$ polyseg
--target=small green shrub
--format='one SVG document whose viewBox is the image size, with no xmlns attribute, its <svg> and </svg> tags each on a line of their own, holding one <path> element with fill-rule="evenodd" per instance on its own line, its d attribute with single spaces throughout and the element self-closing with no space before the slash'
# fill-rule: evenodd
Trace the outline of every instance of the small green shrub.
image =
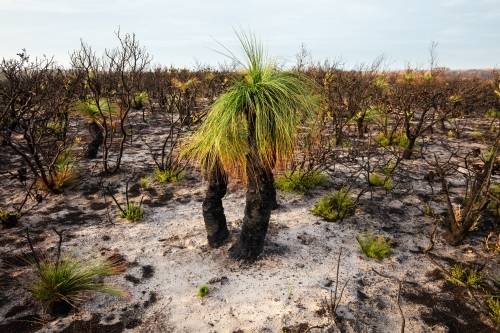
<svg viewBox="0 0 500 333">
<path fill-rule="evenodd" d="M 383 171 L 386 175 L 390 175 L 394 170 L 396 167 L 396 163 L 392 163 L 390 162 L 383 166 Z"/>
<path fill-rule="evenodd" d="M 481 287 L 485 278 L 487 275 L 487 273 L 478 273 L 477 269 L 468 270 L 463 267 L 461 263 L 456 263 L 453 269 L 449 272 L 452 277 L 460 281 L 473 288 L 477 289 Z M 449 278 L 448 281 L 455 285 L 460 285 L 453 279 Z"/>
<path fill-rule="evenodd" d="M 457 263 L 454 267 L 450 272 L 450 275 L 454 278 L 460 281 L 464 282 L 466 277 L 466 270 L 463 268 L 461 263 Z M 458 284 L 454 279 L 449 278 L 448 281 L 455 285 L 459 285 Z"/>
<path fill-rule="evenodd" d="M 139 221 L 144 215 L 145 213 L 144 209 L 139 205 L 134 204 L 133 202 L 129 202 L 126 209 L 122 211 L 119 211 L 119 217 L 127 219 L 128 221 L 135 222 Z"/>
<path fill-rule="evenodd" d="M 19 219 L 20 215 L 18 212 L 12 213 L 5 211 L 1 208 L 0 209 L 0 224 L 8 224 L 12 222 L 16 221 Z"/>
<path fill-rule="evenodd" d="M 122 261 L 103 258 L 94 259 L 84 258 L 76 258 L 71 254 L 63 254 L 59 261 L 52 261 L 48 255 L 41 257 L 39 263 L 33 258 L 26 260 L 33 270 L 27 275 L 24 287 L 37 299 L 42 302 L 56 303 L 65 302 L 72 305 L 76 302 L 83 300 L 83 294 L 87 292 L 93 291 L 110 294 L 116 296 L 123 296 L 123 292 L 119 289 L 115 288 L 103 283 L 95 282 L 96 279 L 121 273 L 126 269 Z"/>
<path fill-rule="evenodd" d="M 198 292 L 197 293 L 199 297 L 203 297 L 207 295 L 208 295 L 209 291 L 209 289 L 207 285 L 203 285 L 198 288 Z"/>
<path fill-rule="evenodd" d="M 465 283 L 470 286 L 476 289 L 481 288 L 484 281 L 484 280 L 487 275 L 487 273 L 480 273 L 475 269 L 471 269 L 468 274 Z"/>
<path fill-rule="evenodd" d="M 147 92 L 141 92 L 139 93 L 134 95 L 133 98 L 133 107 L 137 109 L 139 109 L 143 107 L 148 98 L 148 96 Z"/>
<path fill-rule="evenodd" d="M 391 135 L 393 136 L 387 136 L 385 133 L 381 132 L 375 137 L 375 141 L 379 143 L 382 147 L 391 146 L 405 148 L 408 146 L 409 142 L 408 138 L 405 136 L 407 135 L 402 132 L 396 132 Z"/>
<path fill-rule="evenodd" d="M 150 187 L 151 176 L 144 176 L 139 179 L 139 183 L 142 188 L 149 189 Z"/>
<path fill-rule="evenodd" d="M 498 296 L 489 296 L 489 298 L 487 300 L 488 306 L 490 310 L 490 316 L 492 316 L 496 321 L 500 322 L 500 297 Z"/>
<path fill-rule="evenodd" d="M 432 210 L 429 204 L 425 204 L 424 209 L 424 214 L 427 216 L 432 216 Z"/>
<path fill-rule="evenodd" d="M 485 112 L 484 117 L 486 119 L 500 118 L 500 112 L 493 108 L 490 108 Z"/>
<path fill-rule="evenodd" d="M 345 192 L 342 188 L 338 191 L 327 195 L 321 198 L 319 202 L 314 208 L 311 212 L 315 215 L 321 216 L 327 220 L 332 221 L 343 218 L 353 213 L 354 209 L 354 205 L 355 201 L 350 198 L 351 192 Z"/>
<path fill-rule="evenodd" d="M 328 180 L 327 176 L 315 170 L 308 172 L 301 171 L 292 173 L 288 172 L 281 176 L 276 178 L 275 183 L 277 188 L 285 192 L 297 192 L 302 193 L 308 190 L 313 188 L 318 185 L 325 184 Z"/>
<path fill-rule="evenodd" d="M 393 242 L 391 240 L 387 240 L 382 236 L 375 237 L 372 233 L 367 232 L 364 236 L 356 235 L 356 238 L 361 247 L 361 251 L 368 257 L 380 260 L 387 257 L 391 254 L 391 250 Z"/>
<path fill-rule="evenodd" d="M 155 169 L 155 176 L 156 180 L 162 183 L 166 182 L 175 183 L 176 183 L 183 179 L 185 174 L 184 171 L 172 170 L 161 170 L 157 169 L 156 171 Z"/>
<path fill-rule="evenodd" d="M 383 187 L 387 190 L 391 189 L 393 186 L 393 182 L 391 178 L 389 177 L 376 172 L 374 172 L 369 175 L 369 184 L 372 186 L 379 187 Z"/>
</svg>

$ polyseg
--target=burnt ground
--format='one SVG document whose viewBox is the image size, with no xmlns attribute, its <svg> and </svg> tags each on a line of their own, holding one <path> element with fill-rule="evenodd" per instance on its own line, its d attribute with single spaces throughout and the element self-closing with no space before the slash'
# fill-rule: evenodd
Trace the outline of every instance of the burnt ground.
<svg viewBox="0 0 500 333">
<path fill-rule="evenodd" d="M 52 195 L 39 191 L 43 199 L 39 204 L 34 198 L 28 201 L 26 213 L 15 227 L 0 229 L 0 332 L 154 332 L 159 331 L 186 332 L 194 331 L 245 332 L 369 332 L 400 331 L 401 320 L 396 303 L 397 284 L 376 274 L 372 268 L 402 280 L 400 300 L 408 332 L 499 332 L 500 326 L 483 310 L 485 293 L 498 294 L 498 286 L 486 278 L 484 290 L 472 290 L 481 304 L 472 299 L 464 288 L 453 285 L 421 252 L 429 243 L 429 234 L 435 221 L 441 221 L 437 232 L 436 245 L 430 255 L 448 271 L 458 262 L 494 276 L 500 276 L 500 257 L 484 249 L 484 239 L 491 231 L 500 233 L 499 220 L 492 212 L 487 212 L 478 228 L 458 247 L 450 247 L 440 238 L 446 227 L 446 204 L 439 182 L 424 180 L 431 168 L 418 155 L 433 153 L 446 157 L 444 143 L 464 152 L 479 146 L 484 152 L 487 132 L 479 140 L 469 134 L 483 123 L 477 119 L 460 139 L 447 137 L 446 133 L 435 133 L 420 144 L 427 151 L 417 152 L 414 159 L 402 162 L 394 176 L 395 186 L 391 191 L 367 187 L 362 174 L 352 177 L 360 166 L 354 151 L 367 141 L 352 137 L 352 152 L 342 149 L 336 167 L 326 171 L 331 175 L 329 183 L 301 195 L 279 193 L 280 208 L 272 215 L 264 253 L 254 264 L 233 262 L 227 255 L 228 243 L 218 250 L 212 250 L 206 244 L 201 216 L 204 185 L 198 172 L 188 168 L 186 178 L 177 184 L 162 184 L 152 180 L 150 189 L 141 188 L 138 182 L 140 176 L 153 174 L 154 165 L 147 149 L 138 142 L 126 148 L 122 170 L 115 175 L 103 178 L 119 201 L 124 202 L 125 183 L 135 173 L 129 187 L 129 198 L 136 203 L 142 200 L 147 216 L 134 225 L 117 217 L 117 208 L 110 196 L 100 185 L 103 179 L 98 172 L 100 161 L 81 161 L 81 178 L 61 195 Z M 31 241 L 37 250 L 55 253 L 58 239 L 52 229 L 63 230 L 63 249 L 78 254 L 90 253 L 95 256 L 120 255 L 128 264 L 127 271 L 111 280 L 125 289 L 130 296 L 120 300 L 107 296 L 91 295 L 65 318 L 47 316 L 43 306 L 20 287 L 29 267 L 26 261 L 30 254 L 25 228 L 30 227 Z M 354 215 L 341 222 L 329 223 L 309 212 L 320 197 L 333 189 L 337 189 L 348 183 L 356 194 L 364 188 Z M 0 201 L 11 207 L 24 199 L 23 187 L 14 176 L 23 163 L 5 147 L 0 147 L 1 175 Z M 395 245 L 392 257 L 379 262 L 364 258 L 353 236 L 368 230 L 394 240 Z M 225 201 L 232 241 L 241 229 L 244 188 L 240 182 L 233 181 Z M 337 312 L 337 324 L 332 324 L 325 306 L 335 285 L 336 258 L 339 247 L 343 248 L 339 281 L 348 283 Z M 447 179 L 454 204 L 459 203 L 465 192 L 465 179 L 453 173 Z M 206 300 L 195 297 L 197 285 L 210 282 L 211 293 Z M 161 133 L 161 128 L 142 124 L 144 134 L 155 140 Z M 378 149 L 377 161 L 388 159 L 398 150 Z M 435 218 L 425 216 L 424 205 L 430 202 Z M 249 285 L 255 292 L 252 297 L 248 292 Z M 499 182 L 499 174 L 492 181 Z"/>
</svg>

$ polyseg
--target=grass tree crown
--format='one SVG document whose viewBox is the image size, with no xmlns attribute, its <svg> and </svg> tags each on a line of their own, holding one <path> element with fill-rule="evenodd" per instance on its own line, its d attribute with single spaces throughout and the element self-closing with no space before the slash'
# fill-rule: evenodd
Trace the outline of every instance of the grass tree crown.
<svg viewBox="0 0 500 333">
<path fill-rule="evenodd" d="M 227 54 L 222 53 L 229 57 L 239 65 L 240 69 L 236 82 L 209 107 L 207 117 L 199 129 L 189 140 L 184 149 L 184 154 L 189 155 L 200 164 L 203 170 L 210 170 L 220 162 L 227 174 L 244 175 L 248 170 L 246 155 L 254 148 L 262 165 L 270 170 L 277 164 L 291 160 L 298 137 L 299 125 L 308 124 L 311 128 L 319 98 L 315 91 L 315 85 L 308 79 L 294 71 L 281 70 L 277 60 L 268 56 L 265 46 L 251 33 L 247 33 L 242 29 L 235 33 L 239 39 L 243 61 L 226 48 Z"/>
</svg>

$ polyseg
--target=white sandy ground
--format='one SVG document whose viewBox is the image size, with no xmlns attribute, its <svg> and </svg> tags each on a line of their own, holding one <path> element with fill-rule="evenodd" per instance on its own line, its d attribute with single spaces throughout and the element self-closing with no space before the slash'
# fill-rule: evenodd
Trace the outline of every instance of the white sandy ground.
<svg viewBox="0 0 500 333">
<path fill-rule="evenodd" d="M 90 318 L 91 314 L 101 313 L 103 323 L 112 324 L 120 320 L 125 322 L 140 319 L 142 324 L 124 332 L 279 332 L 283 328 L 305 323 L 311 326 L 324 326 L 310 332 L 340 332 L 328 316 L 317 314 L 335 286 L 338 252 L 342 248 L 338 289 L 348 282 L 336 313 L 343 317 L 342 332 L 399 332 L 402 320 L 396 302 L 398 282 L 377 275 L 372 270 L 400 279 L 406 289 L 417 284 L 429 293 L 439 294 L 447 282 L 443 279 L 430 279 L 428 274 L 436 269 L 421 252 L 428 244 L 433 221 L 422 213 L 423 203 L 416 194 L 430 192 L 423 180 L 413 182 L 413 192 L 407 192 L 408 185 L 387 196 L 384 190 L 377 190 L 370 201 L 370 193 L 365 194 L 355 214 L 340 223 L 330 223 L 309 213 L 321 196 L 341 183 L 322 187 L 303 196 L 279 193 L 280 208 L 272 213 L 264 254 L 255 262 L 250 264 L 229 259 L 227 250 L 241 228 L 245 198 L 244 188 L 234 183 L 223 202 L 231 234 L 231 241 L 218 249 L 208 248 L 201 210 L 201 203 L 206 185 L 196 173 L 177 184 L 152 184 L 159 194 L 170 190 L 174 197 L 158 208 L 145 205 L 147 216 L 136 224 L 116 217 L 116 208 L 107 195 L 113 225 L 109 223 L 106 210 L 92 211 L 88 200 L 103 201 L 102 192 L 84 194 L 80 191 L 69 191 L 59 196 L 49 196 L 31 213 L 24 218 L 19 229 L 28 226 L 37 229 L 46 229 L 43 233 L 44 241 L 35 245 L 38 249 L 57 245 L 57 236 L 48 228 L 56 218 L 60 218 L 77 209 L 100 216 L 87 224 L 58 226 L 58 230 L 67 229 L 63 249 L 81 255 L 99 256 L 120 253 L 132 264 L 126 272 L 105 280 L 125 289 L 129 297 L 122 299 L 106 295 L 95 294 L 73 315 L 47 323 L 39 332 L 53 332 L 63 329 L 73 320 Z M 438 236 L 434 253 L 465 262 L 483 262 L 488 258 L 486 269 L 491 272 L 499 269 L 499 258 L 484 251 L 480 242 L 467 242 L 456 248 L 448 247 Z M 365 230 L 389 237 L 397 242 L 392 256 L 380 261 L 366 258 L 361 252 L 355 236 Z M 421 316 L 429 309 L 401 298 L 400 303 L 405 319 L 405 332 L 451 332 L 444 324 L 426 325 Z M 124 169 L 148 163 L 148 156 L 126 154 Z M 19 305 L 29 297 L 22 291 L 14 291 L 13 297 Z M 197 297 L 197 289 L 204 284 L 209 286 L 209 294 L 203 298 Z M 154 267 L 153 277 L 143 277 L 143 265 Z M 144 200 L 156 198 L 151 192 L 142 191 L 136 202 L 144 195 Z M 144 304 L 152 293 L 156 294 L 156 301 L 145 308 Z M 122 178 L 117 198 L 123 201 L 124 182 Z M 3 249 L 15 253 L 23 250 L 12 244 Z M 135 285 L 124 278 L 128 274 L 141 280 Z M 421 169 L 421 164 L 408 162 L 407 168 Z M 8 306 L 0 309 L 0 320 L 4 320 Z M 434 208 L 437 212 L 445 210 L 442 203 Z M 120 179 L 116 176 L 109 181 L 118 183 Z"/>
<path fill-rule="evenodd" d="M 64 243 L 64 249 L 79 254 L 92 253 L 97 256 L 116 252 L 123 254 L 128 261 L 140 264 L 109 280 L 125 289 L 129 295 L 125 300 L 98 294 L 89 302 L 82 305 L 80 312 L 75 316 L 49 323 L 40 332 L 56 331 L 78 316 L 84 318 L 91 313 L 116 314 L 109 324 L 117 321 L 124 313 L 131 318 L 140 318 L 144 324 L 128 331 L 133 332 L 223 332 L 278 332 L 283 327 L 307 322 L 310 326 L 328 324 L 329 318 L 315 314 L 334 286 L 338 251 L 342 248 L 339 279 L 340 287 L 349 279 L 337 313 L 347 319 L 346 330 L 352 332 L 398 332 L 402 320 L 396 305 L 397 282 L 375 275 L 372 268 L 384 274 L 426 286 L 432 292 L 439 292 L 442 283 L 429 283 L 425 273 L 434 268 L 421 254 L 412 253 L 427 245 L 431 223 L 416 209 L 408 206 L 404 216 L 397 216 L 389 223 L 359 211 L 341 223 L 330 223 L 312 215 L 309 211 L 317 199 L 295 195 L 280 196 L 281 207 L 272 214 L 266 248 L 262 258 L 253 264 L 240 263 L 229 258 L 227 251 L 229 244 L 218 249 L 211 249 L 206 244 L 200 199 L 181 204 L 177 201 L 168 201 L 164 207 L 148 209 L 148 216 L 142 221 L 136 224 L 114 218 L 115 225 L 106 224 L 105 220 L 71 233 L 76 237 Z M 404 223 L 414 234 L 410 236 L 399 233 L 397 239 L 399 245 L 390 258 L 378 261 L 364 257 L 354 236 L 367 228 L 380 234 L 378 227 L 391 223 Z M 244 190 L 238 190 L 227 194 L 224 204 L 231 231 L 235 234 L 240 226 L 244 199 Z M 419 307 L 400 300 L 405 315 L 407 332 L 446 332 L 446 328 L 428 327 L 419 319 Z M 180 188 L 170 185 L 177 198 L 187 194 L 203 193 L 204 185 L 194 181 L 192 185 Z M 80 206 L 78 199 L 63 196 L 49 199 L 55 204 L 60 200 L 68 206 Z M 358 293 L 360 280 L 364 283 L 363 291 L 368 297 L 368 306 L 360 304 Z M 141 278 L 142 266 L 154 266 L 154 276 L 148 279 Z M 388 205 L 401 206 L 419 199 L 408 195 L 403 201 L 391 200 Z M 204 284 L 209 286 L 210 294 L 203 298 L 197 297 L 197 288 Z M 142 305 L 152 292 L 156 293 L 157 301 L 146 309 Z M 125 273 L 142 279 L 137 286 L 124 280 Z M 382 205 L 382 201 L 373 201 L 373 205 Z M 56 238 L 51 235 L 50 240 L 55 244 Z M 102 240 L 105 235 L 111 238 L 107 241 Z M 141 304 L 136 310 L 132 304 Z M 208 282 L 222 278 L 221 282 Z"/>
</svg>

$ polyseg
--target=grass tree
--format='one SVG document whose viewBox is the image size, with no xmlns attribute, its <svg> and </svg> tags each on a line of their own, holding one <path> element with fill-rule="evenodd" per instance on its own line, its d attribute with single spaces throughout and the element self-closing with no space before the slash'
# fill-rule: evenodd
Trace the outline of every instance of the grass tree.
<svg viewBox="0 0 500 333">
<path fill-rule="evenodd" d="M 247 181 L 246 202 L 242 230 L 237 241 L 233 244 L 230 250 L 232 257 L 240 259 L 251 259 L 256 257 L 262 252 L 272 207 L 276 194 L 274 187 L 273 168 L 278 164 L 286 163 L 294 158 L 294 150 L 298 137 L 298 128 L 314 118 L 317 99 L 314 94 L 314 85 L 297 72 L 281 70 L 277 60 L 268 56 L 266 47 L 251 33 L 241 30 L 236 34 L 241 44 L 242 60 L 226 48 L 227 55 L 239 65 L 240 71 L 236 82 L 211 105 L 206 119 L 184 148 L 184 152 L 198 162 L 205 172 L 209 182 L 209 186 L 203 206 L 203 213 L 210 246 L 219 245 L 228 235 L 221 199 L 225 195 L 228 176 L 243 176 Z"/>
</svg>

